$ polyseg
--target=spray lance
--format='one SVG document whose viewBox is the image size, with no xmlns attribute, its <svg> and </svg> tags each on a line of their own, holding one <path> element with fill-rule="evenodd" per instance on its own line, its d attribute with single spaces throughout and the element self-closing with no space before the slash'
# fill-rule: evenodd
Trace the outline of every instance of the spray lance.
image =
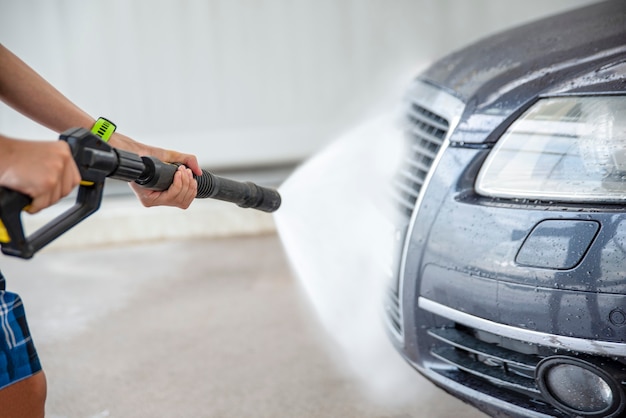
<svg viewBox="0 0 626 418">
<path fill-rule="evenodd" d="M 21 219 L 21 213 L 32 201 L 30 196 L 0 186 L 0 246 L 4 254 L 28 259 L 45 246 L 98 210 L 102 199 L 105 177 L 129 182 L 133 181 L 145 188 L 160 191 L 168 189 L 171 184 L 178 165 L 163 162 L 153 157 L 141 157 L 137 154 L 114 148 L 90 131 L 83 128 L 73 128 L 62 133 L 59 139 L 67 142 L 80 173 L 81 181 L 74 205 L 27 237 L 25 236 Z M 203 169 L 201 176 L 194 176 L 198 184 L 197 198 L 212 198 L 234 203 L 243 208 L 252 208 L 267 212 L 273 212 L 278 209 L 281 203 L 281 197 L 276 190 L 259 186 L 251 182 L 240 182 L 217 176 Z"/>
</svg>

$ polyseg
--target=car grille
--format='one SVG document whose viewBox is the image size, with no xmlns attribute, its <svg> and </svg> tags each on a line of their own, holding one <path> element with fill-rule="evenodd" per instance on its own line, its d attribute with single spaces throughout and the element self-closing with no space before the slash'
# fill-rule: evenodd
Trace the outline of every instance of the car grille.
<svg viewBox="0 0 626 418">
<path fill-rule="evenodd" d="M 539 356 L 517 352 L 497 345 L 482 341 L 461 328 L 436 328 L 428 330 L 428 334 L 439 342 L 431 349 L 431 353 L 439 359 L 475 376 L 486 380 L 497 386 L 520 392 L 528 396 L 535 397 L 540 396 L 540 392 L 535 383 L 534 377 L 536 365 L 540 360 Z"/>
<path fill-rule="evenodd" d="M 428 175 L 444 142 L 450 126 L 449 122 L 444 116 L 420 103 L 424 98 L 418 95 L 410 100 L 406 110 L 405 149 L 405 156 L 393 180 L 392 191 L 396 206 L 401 214 L 399 221 L 396 226 L 398 239 L 396 251 L 399 253 L 407 234 L 410 219 Z M 393 284 L 390 285 L 385 306 L 388 320 L 391 326 L 401 339 L 402 333 L 402 322 L 399 283 L 399 265 L 391 266 Z"/>
<path fill-rule="evenodd" d="M 396 332 L 400 335 L 402 334 L 402 325 L 400 305 L 398 291 L 395 289 L 389 289 L 387 297 L 386 310 L 387 316 L 391 324 Z"/>
<path fill-rule="evenodd" d="M 448 121 L 443 117 L 414 102 L 409 107 L 407 114 L 408 123 L 407 136 L 407 155 L 395 179 L 396 198 L 400 209 L 407 217 L 411 216 L 423 185 L 446 136 L 449 126 Z"/>
</svg>

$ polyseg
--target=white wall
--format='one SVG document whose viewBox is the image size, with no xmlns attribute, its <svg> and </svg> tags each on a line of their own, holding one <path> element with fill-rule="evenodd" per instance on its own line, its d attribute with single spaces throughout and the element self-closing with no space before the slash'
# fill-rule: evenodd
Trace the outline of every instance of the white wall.
<svg viewBox="0 0 626 418">
<path fill-rule="evenodd" d="M 116 122 L 120 130 L 142 141 L 197 154 L 202 164 L 208 167 L 266 164 L 305 158 L 399 92 L 415 71 L 434 59 L 494 31 L 538 17 L 593 2 L 589 0 L 526 0 L 522 2 L 491 0 L 90 0 L 0 0 L 0 40 L 94 117 L 105 116 Z M 0 131 L 9 135 L 34 138 L 53 138 L 57 137 L 3 106 L 0 110 Z"/>
</svg>

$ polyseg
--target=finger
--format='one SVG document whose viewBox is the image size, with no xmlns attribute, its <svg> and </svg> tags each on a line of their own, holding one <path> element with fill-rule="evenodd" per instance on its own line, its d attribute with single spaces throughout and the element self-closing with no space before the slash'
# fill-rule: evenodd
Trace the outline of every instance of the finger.
<svg viewBox="0 0 626 418">
<path fill-rule="evenodd" d="M 54 173 L 51 175 L 56 175 L 56 178 L 48 177 L 45 183 L 45 190 L 42 194 L 47 197 L 45 199 L 48 203 L 48 205 L 52 205 L 62 198 L 62 194 L 63 188 L 62 177 L 62 173 Z"/>
<path fill-rule="evenodd" d="M 42 195 L 35 198 L 33 199 L 31 203 L 26 210 L 29 214 L 34 214 L 38 212 L 44 208 L 49 206 L 50 204 L 50 200 L 48 196 L 49 195 Z"/>
<path fill-rule="evenodd" d="M 197 195 L 197 182 L 195 178 L 193 177 L 193 173 L 191 169 L 186 169 L 186 171 L 190 179 L 189 186 L 187 189 L 187 192 L 186 201 L 187 199 L 190 205 Z"/>
<path fill-rule="evenodd" d="M 181 166 L 176 174 L 177 177 L 176 184 L 171 187 L 168 194 L 168 205 L 174 206 L 185 209 L 190 205 L 195 195 L 193 194 L 196 187 L 191 170 L 183 166 Z"/>
<path fill-rule="evenodd" d="M 54 186 L 50 191 L 50 199 L 49 204 L 51 205 L 56 203 L 57 202 L 64 196 L 63 191 L 63 185 L 62 181 L 57 181 L 54 185 Z"/>
<path fill-rule="evenodd" d="M 59 188 L 59 199 L 60 199 L 66 196 L 79 184 L 80 180 L 80 175 L 76 166 L 73 160 L 70 160 L 64 167 L 61 177 L 58 182 Z"/>
<path fill-rule="evenodd" d="M 157 203 L 161 205 L 178 206 L 178 201 L 180 200 L 183 193 L 183 184 L 184 180 L 182 170 L 183 170 L 180 166 L 175 173 L 171 184 L 169 188 L 161 193 L 156 200 Z"/>
<path fill-rule="evenodd" d="M 192 183 L 195 182 L 193 175 L 190 169 L 185 169 L 182 173 L 183 183 L 183 187 L 181 192 L 176 203 L 176 206 L 182 209 L 186 209 L 189 207 L 195 196 L 194 193 L 195 185 Z"/>
<path fill-rule="evenodd" d="M 179 200 L 184 193 L 185 188 L 188 184 L 188 180 L 185 174 L 185 170 L 184 166 L 179 166 L 177 171 L 175 175 L 174 181 L 168 190 L 166 196 L 173 202 Z"/>
<path fill-rule="evenodd" d="M 193 174 L 200 176 L 203 174 L 196 157 L 192 155 L 188 155 L 184 158 L 183 163 L 189 168 L 190 168 Z"/>
<path fill-rule="evenodd" d="M 69 145 L 63 141 L 59 141 L 53 144 L 56 148 L 57 158 L 55 166 L 57 168 L 50 174 L 56 176 L 54 183 L 56 189 L 53 194 L 53 200 L 58 198 L 59 199 L 69 193 L 73 187 L 74 171 L 77 171 L 71 152 Z"/>
<path fill-rule="evenodd" d="M 197 185 L 196 181 L 193 177 L 193 173 L 191 169 L 185 168 L 182 173 L 183 183 L 183 192 L 178 207 L 183 209 L 187 209 L 191 204 L 193 200 L 197 194 Z"/>
<path fill-rule="evenodd" d="M 155 206 L 159 203 L 155 203 L 158 197 L 162 193 L 152 190 L 146 189 L 134 183 L 129 183 L 129 185 L 133 191 L 144 207 L 150 207 Z"/>
<path fill-rule="evenodd" d="M 171 162 L 177 162 L 181 163 L 192 170 L 193 174 L 195 174 L 199 176 L 202 175 L 202 171 L 197 160 L 196 156 L 172 151 L 168 157 L 173 161 Z"/>
<path fill-rule="evenodd" d="M 66 166 L 66 171 L 64 175 L 63 180 L 62 196 L 66 196 L 80 183 L 81 179 L 80 173 L 76 165 L 73 160 Z"/>
</svg>

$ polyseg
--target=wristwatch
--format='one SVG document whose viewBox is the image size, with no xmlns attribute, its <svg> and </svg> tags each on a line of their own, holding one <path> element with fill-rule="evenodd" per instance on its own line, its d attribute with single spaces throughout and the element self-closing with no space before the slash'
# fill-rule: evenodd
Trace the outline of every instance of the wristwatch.
<svg viewBox="0 0 626 418">
<path fill-rule="evenodd" d="M 116 129 L 116 125 L 112 122 L 105 118 L 101 117 L 100 116 L 91 129 L 91 132 L 98 136 L 105 142 L 107 142 Z"/>
</svg>

